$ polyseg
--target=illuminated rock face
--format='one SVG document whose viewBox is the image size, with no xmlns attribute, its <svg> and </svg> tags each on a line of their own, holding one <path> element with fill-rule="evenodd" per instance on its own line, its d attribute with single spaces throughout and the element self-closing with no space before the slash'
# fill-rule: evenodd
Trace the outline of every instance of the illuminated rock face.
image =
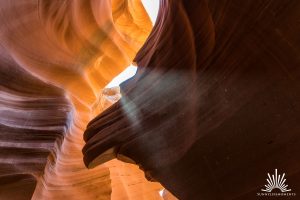
<svg viewBox="0 0 300 200">
<path fill-rule="evenodd" d="M 299 131 L 300 127 L 300 51 L 299 34 L 300 3 L 295 1 L 247 1 L 191 0 L 163 0 L 157 22 L 148 40 L 136 56 L 135 60 L 139 67 L 136 76 L 121 85 L 122 99 L 102 113 L 89 123 L 84 135 L 86 144 L 83 150 L 85 163 L 90 168 L 116 157 L 121 160 L 135 163 L 143 169 L 147 178 L 158 181 L 167 189 L 180 199 L 254 199 L 264 186 L 267 173 L 278 168 L 288 174 L 287 179 L 293 191 L 300 191 L 299 165 L 300 139 Z"/>
<path fill-rule="evenodd" d="M 299 13 L 300 5 L 299 1 L 290 1 L 190 0 L 162 0 L 158 20 L 146 42 L 152 25 L 139 0 L 89 1 L 85 0 L 67 1 L 10 1 L 2 0 L 0 12 L 1 87 L 0 180 L 0 199 L 119 199 L 175 199 L 170 193 L 180 199 L 254 199 L 265 183 L 266 174 L 276 168 L 286 173 L 289 186 L 296 192 L 300 190 L 299 166 L 300 138 L 300 90 L 299 86 L 300 72 Z M 116 75 L 132 62 L 134 58 L 139 68 L 135 76 L 121 85 L 121 100 L 118 88 L 102 90 L 104 86 Z M 158 191 L 163 188 L 158 184 L 147 182 L 144 178 L 158 181 L 168 190 L 160 197 Z"/>
<path fill-rule="evenodd" d="M 121 97 L 118 88 L 102 91 L 105 85 L 116 75 L 128 66 L 146 39 L 151 29 L 151 23 L 140 1 L 125 1 L 121 0 L 105 1 L 33 1 L 1 1 L 0 37 L 1 51 L 1 132 L 0 151 L 1 174 L 0 199 L 80 199 L 160 199 L 158 191 L 162 188 L 158 183 L 149 183 L 137 166 L 131 165 L 114 160 L 91 170 L 86 169 L 83 163 L 82 149 L 84 144 L 82 135 L 87 123 L 97 114 Z"/>
</svg>

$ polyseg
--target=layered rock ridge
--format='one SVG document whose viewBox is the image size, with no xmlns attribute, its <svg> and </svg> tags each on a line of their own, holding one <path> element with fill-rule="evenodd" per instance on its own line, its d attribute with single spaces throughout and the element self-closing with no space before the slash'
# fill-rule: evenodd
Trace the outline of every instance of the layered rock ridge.
<svg viewBox="0 0 300 200">
<path fill-rule="evenodd" d="M 299 15 L 300 3 L 296 1 L 248 1 L 242 2 L 238 0 L 227 1 L 207 0 L 162 0 L 157 22 L 149 38 L 136 56 L 135 61 L 139 67 L 136 76 L 121 85 L 122 98 L 116 103 L 90 122 L 84 135 L 86 144 L 83 150 L 85 164 L 91 168 L 114 158 L 139 165 L 148 179 L 160 182 L 163 186 L 179 199 L 255 199 L 266 183 L 267 173 L 279 168 L 288 175 L 289 186 L 296 192 L 300 189 L 299 167 L 300 159 L 296 156 L 300 151 L 299 121 L 300 117 L 300 70 Z"/>
<path fill-rule="evenodd" d="M 132 61 L 138 50 L 146 40 L 152 27 L 150 20 L 141 2 L 136 0 L 88 1 L 84 0 L 68 1 L 6 1 L 2 0 L 0 10 L 1 78 L 1 139 L 0 143 L 1 182 L 0 199 L 70 199 L 74 200 L 93 199 L 160 199 L 159 192 L 161 186 L 156 183 L 149 183 L 144 177 L 142 172 L 135 166 L 114 160 L 91 170 L 86 169 L 82 161 L 83 131 L 90 120 L 121 97 L 117 89 L 103 90 L 110 80 L 128 66 Z"/>
</svg>

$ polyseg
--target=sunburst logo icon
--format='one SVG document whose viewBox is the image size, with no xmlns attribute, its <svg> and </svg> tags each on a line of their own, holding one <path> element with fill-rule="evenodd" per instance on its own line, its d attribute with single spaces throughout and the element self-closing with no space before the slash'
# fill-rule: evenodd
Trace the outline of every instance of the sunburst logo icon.
<svg viewBox="0 0 300 200">
<path fill-rule="evenodd" d="M 266 179 L 268 183 L 268 184 L 264 186 L 266 187 L 265 189 L 261 189 L 261 191 L 268 192 L 272 192 L 273 189 L 277 188 L 281 190 L 281 192 L 287 192 L 291 191 L 291 189 L 287 189 L 288 185 L 285 184 L 286 179 L 283 177 L 285 177 L 285 173 L 282 174 L 284 175 L 278 175 L 277 173 L 277 169 L 275 169 L 275 176 L 273 173 L 272 176 L 268 173 L 268 178 Z"/>
</svg>

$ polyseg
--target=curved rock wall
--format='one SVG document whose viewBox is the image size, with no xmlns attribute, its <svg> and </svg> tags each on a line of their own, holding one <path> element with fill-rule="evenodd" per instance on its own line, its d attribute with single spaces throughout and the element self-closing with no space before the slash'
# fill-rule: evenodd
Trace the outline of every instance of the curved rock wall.
<svg viewBox="0 0 300 200">
<path fill-rule="evenodd" d="M 287 174 L 287 181 L 294 192 L 300 191 L 299 160 L 297 156 L 300 151 L 300 87 L 300 49 L 299 36 L 300 2 L 295 0 L 280 1 L 270 0 L 253 1 L 227 0 L 161 0 L 158 19 L 149 37 L 151 26 L 149 19 L 139 0 L 88 1 L 84 0 L 64 1 L 2 1 L 0 10 L 1 78 L 1 128 L 0 179 L 3 183 L 0 192 L 0 197 L 6 199 L 62 199 L 174 199 L 173 195 L 180 199 L 254 199 L 265 183 L 266 174 L 276 169 Z M 138 73 L 118 88 L 103 90 L 104 85 L 133 61 L 138 65 Z M 163 185 L 146 181 L 144 177 L 151 181 L 157 181 Z M 160 197 L 158 191 L 167 188 Z"/>
<path fill-rule="evenodd" d="M 88 121 L 94 116 L 120 98 L 119 89 L 102 90 L 109 81 L 129 65 L 138 50 L 146 39 L 152 27 L 150 20 L 139 0 L 88 1 L 84 0 L 68 1 L 61 0 L 51 1 L 3 1 L 1 3 L 0 15 L 1 72 L 1 154 L 0 160 L 1 166 L 1 182 L 0 199 L 7 199 L 72 199 L 160 199 L 158 192 L 161 188 L 160 184 L 146 182 L 142 172 L 135 166 L 115 160 L 91 170 L 86 169 L 82 161 L 82 151 L 83 143 L 82 134 Z"/>
<path fill-rule="evenodd" d="M 265 184 L 266 174 L 278 168 L 287 173 L 289 184 L 296 193 L 300 189 L 299 166 L 300 161 L 296 154 L 300 152 L 299 120 L 300 116 L 300 55 L 299 30 L 300 5 L 299 1 L 245 1 L 233 0 L 229 1 L 209 0 L 162 0 L 160 12 L 155 26 L 148 40 L 138 53 L 135 59 L 139 67 L 136 75 L 121 86 L 122 99 L 91 121 L 84 135 L 86 144 L 83 150 L 85 164 L 91 168 L 115 157 L 126 162 L 136 163 L 143 169 L 147 178 L 159 182 L 179 199 L 255 199 Z"/>
<path fill-rule="evenodd" d="M 70 125 L 72 108 L 65 97 L 63 91 L 58 88 L 41 81 L 19 67 L 17 63 L 13 60 L 1 46 L 0 52 L 1 57 L 0 61 L 1 81 L 0 106 L 1 110 L 0 121 L 0 180 L 1 185 L 0 190 L 0 199 L 30 199 L 35 188 L 36 182 L 43 173 L 47 160 L 48 154 L 55 154 L 55 152 L 63 142 L 63 139 Z"/>
</svg>

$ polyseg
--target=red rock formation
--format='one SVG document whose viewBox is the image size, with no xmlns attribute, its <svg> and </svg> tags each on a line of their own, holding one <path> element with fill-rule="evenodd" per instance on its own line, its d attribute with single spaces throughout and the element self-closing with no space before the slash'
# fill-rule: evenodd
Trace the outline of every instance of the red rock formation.
<svg viewBox="0 0 300 200">
<path fill-rule="evenodd" d="M 295 0 L 280 1 L 270 0 L 251 1 L 229 0 L 162 0 L 158 20 L 146 42 L 151 26 L 149 19 L 139 0 L 88 1 L 84 0 L 64 1 L 13 1 L 1 0 L 0 5 L 0 78 L 1 82 L 0 149 L 0 199 L 122 199 L 174 199 L 173 195 L 180 199 L 236 199 L 255 199 L 265 183 L 267 173 L 277 169 L 286 176 L 289 187 L 298 194 L 300 190 L 299 160 L 300 144 L 300 90 L 299 86 L 300 74 L 300 2 Z M 121 85 L 122 98 L 111 106 L 120 96 L 118 89 L 103 90 L 104 86 L 116 75 L 132 62 L 134 57 L 139 68 L 135 76 Z M 161 183 L 166 189 L 161 198 L 157 192 L 162 188 L 159 184 L 147 182 L 142 171 L 136 165 L 142 169 L 149 180 Z M 82 161 L 82 147 L 86 166 L 93 169 L 86 169 Z M 82 134 L 90 120 L 84 136 L 86 143 L 85 147 Z M 132 163 L 124 163 L 112 158 Z"/>
<path fill-rule="evenodd" d="M 7 199 L 30 199 L 35 188 L 38 177 L 42 175 L 47 161 L 47 158 L 50 153 L 55 154 L 55 144 L 60 146 L 69 126 L 71 106 L 59 88 L 49 85 L 37 79 L 27 72 L 21 69 L 18 65 L 4 50 L 1 45 L 0 52 L 0 76 L 1 80 L 0 105 L 0 164 L 0 199 L 6 200 Z"/>
<path fill-rule="evenodd" d="M 1 81 L 1 124 L 0 145 L 1 182 L 0 199 L 37 199 L 106 199 L 128 198 L 133 199 L 160 199 L 158 192 L 162 187 L 156 183 L 148 183 L 143 174 L 137 167 L 115 160 L 100 166 L 93 170 L 86 169 L 83 163 L 81 150 L 84 144 L 82 134 L 89 120 L 119 98 L 118 91 L 103 92 L 103 87 L 116 75 L 131 64 L 133 58 L 146 39 L 151 29 L 151 23 L 140 1 L 132 0 L 94 1 L 79 0 L 73 1 L 6 1 L 2 0 L 0 9 Z M 107 96 L 115 97 L 108 101 Z"/>
<path fill-rule="evenodd" d="M 219 1 L 211 0 L 207 1 L 191 0 L 163 0 L 157 22 L 149 38 L 135 59 L 139 67 L 136 75 L 121 86 L 122 99 L 90 122 L 85 133 L 86 145 L 83 150 L 86 165 L 91 167 L 115 157 L 125 161 L 137 163 L 145 172 L 147 177 L 158 181 L 167 189 L 180 199 L 254 199 L 265 183 L 266 173 L 278 168 L 287 173 L 289 184 L 295 192 L 300 191 L 299 159 L 296 155 L 300 152 L 299 122 L 300 118 L 300 55 L 299 30 L 300 3 L 296 1 Z"/>
</svg>

